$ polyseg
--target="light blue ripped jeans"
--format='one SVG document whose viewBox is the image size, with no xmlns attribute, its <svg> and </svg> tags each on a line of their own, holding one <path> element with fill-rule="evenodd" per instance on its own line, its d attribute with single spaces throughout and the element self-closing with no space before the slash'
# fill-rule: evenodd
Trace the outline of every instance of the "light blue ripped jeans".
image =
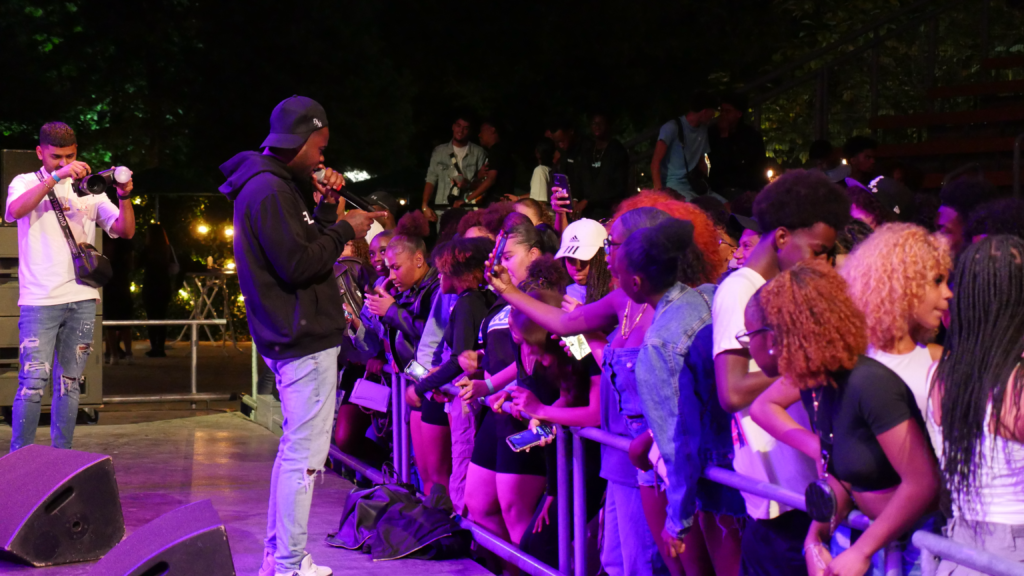
<svg viewBox="0 0 1024 576">
<path fill-rule="evenodd" d="M 45 386 L 53 381 L 53 394 L 51 412 L 51 445 L 56 448 L 71 449 L 79 402 L 80 386 L 84 369 L 92 347 L 97 302 L 91 299 L 67 304 L 40 306 L 20 305 L 19 330 L 20 337 L 19 376 L 19 387 L 13 403 L 13 430 L 10 448 L 12 452 L 34 442 L 41 410 L 41 400 Z"/>
<path fill-rule="evenodd" d="M 274 552 L 277 573 L 290 573 L 299 569 L 301 561 L 306 554 L 307 528 L 316 473 L 323 470 L 329 451 L 336 400 L 338 346 L 300 358 L 282 360 L 264 359 L 276 378 L 284 421 L 283 432 L 272 474 L 268 515 L 268 525 L 265 549 Z"/>
</svg>

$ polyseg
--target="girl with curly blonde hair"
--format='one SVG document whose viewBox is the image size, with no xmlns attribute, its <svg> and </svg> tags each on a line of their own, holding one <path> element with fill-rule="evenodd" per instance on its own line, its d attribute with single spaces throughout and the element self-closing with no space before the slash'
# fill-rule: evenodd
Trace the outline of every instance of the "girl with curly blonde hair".
<svg viewBox="0 0 1024 576">
<path fill-rule="evenodd" d="M 847 284 L 826 262 L 808 261 L 781 273 L 750 300 L 745 313 L 745 333 L 737 336 L 767 376 L 781 376 L 751 405 L 751 417 L 768 433 L 827 467 L 827 480 L 837 506 L 832 522 L 812 522 L 803 548 L 809 574 L 864 574 L 869 568 L 872 555 L 914 527 L 922 516 L 936 509 L 939 481 L 937 463 L 927 441 L 924 423 L 911 391 L 892 370 L 863 354 L 867 347 L 867 331 L 863 313 L 857 308 L 847 292 Z M 828 546 L 838 519 L 845 518 L 855 505 L 874 523 L 847 549 L 833 559 Z M 813 431 L 800 426 L 785 410 L 800 401 L 811 418 Z M 904 555 L 904 560 L 916 558 L 912 552 Z"/>
<path fill-rule="evenodd" d="M 942 347 L 929 343 L 939 328 L 952 296 L 946 281 L 951 269 L 951 258 L 944 241 L 917 225 L 893 223 L 883 225 L 851 252 L 839 272 L 849 285 L 848 292 L 853 302 L 865 316 L 869 346 L 867 355 L 893 370 L 912 390 L 919 409 L 924 414 L 929 387 L 927 375 L 933 362 L 939 359 Z"/>
</svg>

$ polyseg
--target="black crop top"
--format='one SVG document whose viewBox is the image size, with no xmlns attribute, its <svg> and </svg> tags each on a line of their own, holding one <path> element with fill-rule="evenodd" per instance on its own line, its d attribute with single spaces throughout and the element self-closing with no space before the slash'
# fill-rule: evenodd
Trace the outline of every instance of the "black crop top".
<svg viewBox="0 0 1024 576">
<path fill-rule="evenodd" d="M 836 388 L 829 385 L 816 389 L 820 406 L 816 418 L 813 403 L 813 390 L 801 391 L 801 399 L 816 431 L 829 429 L 826 419 L 831 414 L 833 442 L 828 472 L 838 479 L 850 483 L 855 491 L 869 492 L 892 488 L 900 483 L 900 477 L 888 459 L 876 438 L 912 417 L 923 432 L 925 425 L 911 390 L 900 377 L 886 366 L 871 358 L 861 356 L 852 370 L 832 373 Z"/>
</svg>

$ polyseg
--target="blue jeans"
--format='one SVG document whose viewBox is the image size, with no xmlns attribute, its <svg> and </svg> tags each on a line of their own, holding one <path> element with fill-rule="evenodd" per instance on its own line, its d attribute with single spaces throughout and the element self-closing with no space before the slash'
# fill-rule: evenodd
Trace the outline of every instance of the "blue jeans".
<svg viewBox="0 0 1024 576">
<path fill-rule="evenodd" d="M 607 485 L 605 508 L 604 542 L 600 555 L 602 567 L 609 576 L 647 576 L 653 574 L 663 576 L 669 573 L 660 555 L 650 530 L 646 528 L 646 521 L 638 488 L 609 481 Z"/>
<path fill-rule="evenodd" d="M 305 357 L 283 360 L 264 359 L 276 378 L 284 420 L 283 431 L 271 479 L 266 550 L 274 552 L 277 573 L 290 573 L 299 569 L 302 558 L 306 555 L 307 527 L 316 472 L 322 472 L 328 455 L 336 400 L 338 346 Z"/>
<path fill-rule="evenodd" d="M 71 449 L 79 402 L 80 386 L 85 365 L 92 348 L 96 309 L 95 299 L 64 304 L 43 306 L 21 306 L 19 319 L 20 351 L 19 387 L 13 403 L 13 430 L 10 448 L 12 452 L 34 442 L 39 421 L 43 391 L 47 383 L 53 382 L 53 395 L 51 411 L 51 445 L 56 448 Z"/>
</svg>

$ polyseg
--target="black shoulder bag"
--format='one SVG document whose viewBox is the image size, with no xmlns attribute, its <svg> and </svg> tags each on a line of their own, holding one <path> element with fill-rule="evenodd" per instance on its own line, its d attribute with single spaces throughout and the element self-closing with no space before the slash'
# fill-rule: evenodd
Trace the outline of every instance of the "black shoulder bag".
<svg viewBox="0 0 1024 576">
<path fill-rule="evenodd" d="M 828 523 L 834 527 L 838 510 L 838 502 L 836 494 L 828 482 L 828 472 L 833 442 L 833 431 L 832 424 L 834 400 L 834 393 L 828 402 L 821 409 L 825 416 L 823 420 L 819 417 L 819 404 L 827 397 L 830 390 L 835 391 L 827 384 L 820 389 L 811 390 L 814 422 L 813 426 L 819 437 L 824 476 L 809 484 L 805 490 L 805 501 L 808 515 L 815 521 Z"/>
<path fill-rule="evenodd" d="M 686 155 L 685 144 L 685 132 L 681 121 L 678 117 L 674 119 L 677 126 L 678 138 L 682 151 L 682 155 L 684 162 L 684 166 L 687 171 L 685 176 L 689 184 L 692 191 L 696 194 L 701 196 L 710 192 L 710 185 L 705 174 L 701 172 L 698 166 L 695 166 L 693 170 L 690 169 Z"/>
<path fill-rule="evenodd" d="M 104 286 L 111 278 L 113 274 L 111 262 L 92 245 L 84 242 L 77 243 L 68 225 L 65 213 L 53 189 L 49 189 L 47 195 L 71 251 L 77 283 L 81 285 L 97 288 Z M 41 183 L 45 181 L 41 171 L 35 173 Z"/>
</svg>

